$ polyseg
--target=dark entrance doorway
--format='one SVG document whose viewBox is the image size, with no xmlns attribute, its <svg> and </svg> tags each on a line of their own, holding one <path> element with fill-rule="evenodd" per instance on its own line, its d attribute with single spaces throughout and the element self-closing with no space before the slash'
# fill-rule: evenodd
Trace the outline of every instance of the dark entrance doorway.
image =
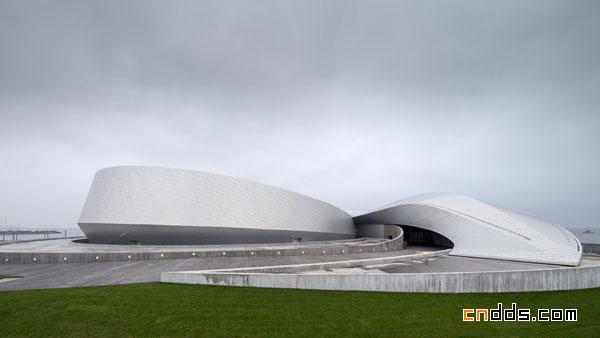
<svg viewBox="0 0 600 338">
<path fill-rule="evenodd" d="M 406 226 L 402 225 L 400 226 L 404 232 L 404 239 L 408 246 L 424 246 L 430 246 L 442 248 L 453 248 L 454 244 L 449 239 L 442 235 L 438 233 L 428 230 L 421 228 L 410 226 Z"/>
</svg>

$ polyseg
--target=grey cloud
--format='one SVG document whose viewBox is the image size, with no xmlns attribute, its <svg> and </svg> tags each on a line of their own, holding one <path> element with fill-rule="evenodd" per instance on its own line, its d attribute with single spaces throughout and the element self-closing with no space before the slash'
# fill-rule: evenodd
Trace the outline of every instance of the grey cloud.
<svg viewBox="0 0 600 338">
<path fill-rule="evenodd" d="M 0 198 L 0 215 L 22 225 L 74 225 L 94 171 L 110 165 L 143 164 L 191 168 L 239 176 L 289 188 L 330 202 L 349 210 L 366 210 L 412 194 L 430 191 L 447 191 L 467 194 L 571 226 L 597 226 L 592 210 L 599 201 L 595 193 L 600 187 L 598 146 L 600 67 L 597 55 L 600 50 L 600 9 L 596 1 L 506 1 L 501 3 L 462 1 L 169 1 L 0 1 L 0 186 L 9 193 Z"/>
</svg>

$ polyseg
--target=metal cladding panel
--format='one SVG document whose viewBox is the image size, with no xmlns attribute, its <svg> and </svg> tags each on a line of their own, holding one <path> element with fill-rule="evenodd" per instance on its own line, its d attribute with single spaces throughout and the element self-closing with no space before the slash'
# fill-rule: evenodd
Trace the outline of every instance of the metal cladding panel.
<svg viewBox="0 0 600 338">
<path fill-rule="evenodd" d="M 104 224 L 163 225 L 205 227 L 217 227 L 316 232 L 344 234 L 345 238 L 355 233 L 352 217 L 343 211 L 327 203 L 290 191 L 246 180 L 208 173 L 188 170 L 155 167 L 133 166 L 125 166 L 102 169 L 96 173 L 78 223 L 83 224 L 97 224 L 99 228 Z"/>
<path fill-rule="evenodd" d="M 418 227 L 436 232 L 450 239 L 455 244 L 451 254 L 456 255 L 554 264 L 575 266 L 579 264 L 582 253 L 581 245 L 575 236 L 561 226 L 479 201 L 470 197 L 458 195 L 427 194 L 408 198 L 354 218 L 357 224 L 379 223 L 405 225 Z"/>
</svg>

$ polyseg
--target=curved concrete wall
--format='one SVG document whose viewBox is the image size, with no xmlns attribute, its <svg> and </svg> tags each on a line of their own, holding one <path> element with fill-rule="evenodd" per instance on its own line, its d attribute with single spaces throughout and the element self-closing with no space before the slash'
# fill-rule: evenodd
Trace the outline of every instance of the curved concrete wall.
<svg viewBox="0 0 600 338">
<path fill-rule="evenodd" d="M 397 251 L 403 249 L 403 232 L 399 227 L 393 239 L 382 241 L 333 241 L 310 243 L 271 245 L 243 246 L 235 248 L 231 246 L 219 248 L 195 246 L 181 247 L 167 247 L 156 250 L 149 249 L 145 246 L 125 246 L 116 250 L 93 248 L 89 251 L 85 250 L 72 252 L 61 250 L 46 252 L 35 252 L 31 250 L 17 251 L 4 250 L 0 244 L 0 264 L 34 264 L 57 263 L 81 263 L 127 261 L 177 259 L 227 257 L 295 256 L 319 256 L 376 253 Z"/>
<path fill-rule="evenodd" d="M 574 235 L 560 226 L 509 210 L 487 204 L 466 196 L 456 195 L 429 194 L 408 198 L 355 218 L 356 224 L 392 224 L 413 226 L 436 232 L 450 239 L 454 244 L 451 255 L 545 263 L 574 266 L 579 264 L 582 253 L 581 245 Z"/>
<path fill-rule="evenodd" d="M 300 266 L 291 265 L 286 268 L 291 272 L 283 273 L 256 272 L 254 268 L 204 271 L 161 272 L 161 282 L 210 285 L 221 285 L 251 287 L 288 288 L 328 290 L 376 291 L 385 292 L 469 293 L 478 292 L 515 292 L 584 289 L 600 287 L 600 265 L 593 265 L 574 267 L 560 267 L 549 269 L 514 271 L 474 272 L 374 274 L 303 274 L 295 271 L 306 271 Z M 361 266 L 361 260 L 343 262 L 323 263 L 327 268 L 355 266 Z M 390 258 L 378 258 L 384 264 L 388 263 Z M 375 260 L 369 260 L 369 264 L 373 264 Z M 282 265 L 278 270 L 285 270 Z"/>
<path fill-rule="evenodd" d="M 127 166 L 109 168 L 98 171 L 92 184 L 78 223 L 90 241 L 94 243 L 125 243 L 138 242 L 144 244 L 205 244 L 287 242 L 299 237 L 303 241 L 343 239 L 355 237 L 353 221 L 350 215 L 327 203 L 290 191 L 246 180 L 196 171 L 154 167 Z"/>
</svg>

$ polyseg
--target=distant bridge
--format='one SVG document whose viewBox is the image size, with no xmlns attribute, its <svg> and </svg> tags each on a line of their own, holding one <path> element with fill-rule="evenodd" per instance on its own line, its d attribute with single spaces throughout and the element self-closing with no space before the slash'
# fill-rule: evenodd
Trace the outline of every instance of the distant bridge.
<svg viewBox="0 0 600 338">
<path fill-rule="evenodd" d="M 66 237 L 66 230 L 46 229 L 25 228 L 17 227 L 8 227 L 4 227 L 0 228 L 0 234 L 2 241 L 6 241 L 9 235 L 13 241 L 17 241 L 19 235 L 40 235 L 45 239 L 50 238 L 50 235 L 56 234 L 60 234 L 64 232 Z"/>
</svg>

